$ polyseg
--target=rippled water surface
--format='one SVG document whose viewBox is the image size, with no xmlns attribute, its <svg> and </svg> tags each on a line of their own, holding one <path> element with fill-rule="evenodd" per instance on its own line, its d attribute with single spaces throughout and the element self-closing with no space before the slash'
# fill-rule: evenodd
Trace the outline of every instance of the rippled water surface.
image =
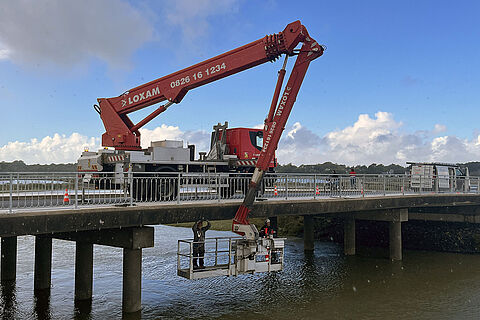
<svg viewBox="0 0 480 320">
<path fill-rule="evenodd" d="M 285 270 L 280 273 L 250 275 L 228 278 L 216 278 L 192 281 L 176 277 L 176 254 L 177 240 L 191 237 L 191 229 L 163 226 L 156 226 L 155 247 L 143 250 L 142 312 L 127 318 L 156 319 L 215 318 L 228 319 L 469 319 L 480 319 L 480 256 L 433 252 L 405 251 L 403 262 L 391 262 L 383 256 L 383 252 L 364 252 L 354 257 L 343 257 L 342 246 L 334 243 L 317 242 L 314 255 L 304 255 L 302 239 L 293 239 L 286 242 Z M 74 305 L 74 243 L 57 240 L 53 241 L 52 287 L 50 297 L 33 295 L 33 237 L 18 237 L 18 257 L 17 280 L 15 285 L 2 285 L 0 300 L 0 313 L 4 319 L 110 319 L 121 318 L 122 270 L 122 249 L 95 246 L 94 257 L 94 294 L 91 306 Z M 208 231 L 207 237 L 228 236 L 229 232 Z"/>
</svg>

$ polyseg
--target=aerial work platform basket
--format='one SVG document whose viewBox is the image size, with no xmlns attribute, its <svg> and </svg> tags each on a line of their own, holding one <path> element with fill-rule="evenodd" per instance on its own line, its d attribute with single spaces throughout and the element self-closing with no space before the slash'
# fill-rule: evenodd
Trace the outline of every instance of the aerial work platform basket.
<svg viewBox="0 0 480 320">
<path fill-rule="evenodd" d="M 178 241 L 177 259 L 177 274 L 187 279 L 198 279 L 221 276 L 236 276 L 242 274 L 253 274 L 259 272 L 265 272 L 280 271 L 283 269 L 284 247 L 284 238 L 261 238 L 255 241 L 249 241 L 243 238 L 237 237 L 219 237 L 215 238 L 208 238 L 203 242 L 194 242 L 193 239 L 181 240 Z M 203 265 L 200 259 L 204 260 Z"/>
</svg>

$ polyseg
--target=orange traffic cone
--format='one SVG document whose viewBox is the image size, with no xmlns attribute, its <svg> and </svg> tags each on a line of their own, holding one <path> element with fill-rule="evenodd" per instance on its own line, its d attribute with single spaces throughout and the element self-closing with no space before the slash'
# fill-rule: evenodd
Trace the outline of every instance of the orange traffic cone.
<svg viewBox="0 0 480 320">
<path fill-rule="evenodd" d="M 69 204 L 69 200 L 68 189 L 67 187 L 65 191 L 63 203 L 65 204 Z"/>
<path fill-rule="evenodd" d="M 275 184 L 274 191 L 274 196 L 278 196 L 277 186 Z"/>
<path fill-rule="evenodd" d="M 320 195 L 320 192 L 318 186 L 316 186 L 316 195 Z"/>
</svg>

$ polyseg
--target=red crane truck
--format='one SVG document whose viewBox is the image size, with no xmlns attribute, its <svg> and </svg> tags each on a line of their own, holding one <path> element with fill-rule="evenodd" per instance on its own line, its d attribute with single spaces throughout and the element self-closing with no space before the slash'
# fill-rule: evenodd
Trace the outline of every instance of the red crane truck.
<svg viewBox="0 0 480 320">
<path fill-rule="evenodd" d="M 129 90 L 117 97 L 97 99 L 99 105 L 94 105 L 95 110 L 99 113 L 106 131 L 102 136 L 102 144 L 105 148 L 96 152 L 84 151 L 78 161 L 78 171 L 93 175 L 97 172 L 108 172 L 120 175 L 129 170 L 135 173 L 147 173 L 178 172 L 184 174 L 202 174 L 208 172 L 223 173 L 227 176 L 245 172 L 253 174 L 249 189 L 241 209 L 241 214 L 235 218 L 236 232 L 245 233 L 240 225 L 249 225 L 246 216 L 255 197 L 255 192 L 265 172 L 272 172 L 276 164 L 275 153 L 278 143 L 310 62 L 323 54 L 324 48 L 308 35 L 306 28 L 298 21 L 291 23 L 281 32 L 270 35 L 197 64 Z M 167 140 L 152 142 L 150 148 L 141 149 L 139 129 L 174 104 L 180 103 L 188 91 L 209 83 L 267 62 L 272 62 L 284 54 L 285 61 L 278 75 L 278 79 L 268 115 L 265 120 L 263 129 L 241 128 L 228 129 L 228 123 L 215 125 L 211 141 L 211 149 L 208 153 L 200 153 L 200 158 L 195 160 L 195 146 L 184 146 L 182 141 L 171 141 Z M 128 114 L 161 102 L 165 102 L 149 115 L 135 125 L 129 118 Z M 280 93 L 286 70 L 287 56 L 298 56 L 289 79 L 280 98 Z M 177 188 L 162 188 L 161 198 L 174 197 Z M 236 191 L 231 187 L 225 187 L 227 197 Z M 300 50 L 295 48 L 302 42 Z"/>
</svg>

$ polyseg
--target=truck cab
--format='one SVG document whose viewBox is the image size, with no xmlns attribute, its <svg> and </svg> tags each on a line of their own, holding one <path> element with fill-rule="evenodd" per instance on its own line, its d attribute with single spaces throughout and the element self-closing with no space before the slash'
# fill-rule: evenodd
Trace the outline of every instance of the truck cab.
<svg viewBox="0 0 480 320">
<path fill-rule="evenodd" d="M 263 129 L 243 128 L 226 129 L 226 143 L 228 147 L 228 153 L 226 153 L 237 157 L 239 163 L 247 165 L 255 165 L 255 160 L 258 158 L 263 147 Z M 274 155 L 269 167 L 272 172 L 276 166 L 276 159 Z"/>
</svg>

